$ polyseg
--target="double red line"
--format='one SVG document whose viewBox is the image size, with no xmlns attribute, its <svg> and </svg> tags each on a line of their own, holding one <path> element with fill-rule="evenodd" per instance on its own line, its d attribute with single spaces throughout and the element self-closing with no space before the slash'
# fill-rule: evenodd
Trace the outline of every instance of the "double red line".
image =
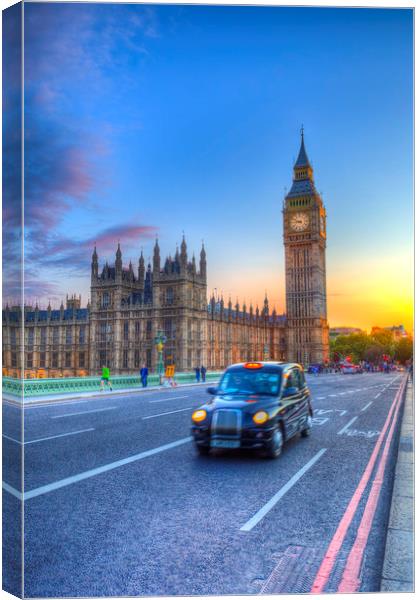
<svg viewBox="0 0 420 600">
<path fill-rule="evenodd" d="M 346 534 L 355 514 L 372 473 L 384 438 L 391 420 L 392 420 L 386 439 L 375 478 L 373 482 L 355 540 L 347 559 L 343 575 L 338 588 L 338 592 L 356 592 L 360 585 L 360 568 L 377 505 L 383 482 L 383 478 L 387 459 L 407 380 L 405 375 L 396 394 L 384 425 L 365 470 L 332 539 L 315 578 L 310 593 L 321 593 L 327 584 L 332 571 L 336 563 L 337 556 L 343 544 Z"/>
</svg>

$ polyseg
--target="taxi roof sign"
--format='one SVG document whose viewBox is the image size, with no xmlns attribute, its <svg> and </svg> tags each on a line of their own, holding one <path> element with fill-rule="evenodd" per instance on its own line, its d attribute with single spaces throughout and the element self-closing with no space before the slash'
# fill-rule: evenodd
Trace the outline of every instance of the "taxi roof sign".
<svg viewBox="0 0 420 600">
<path fill-rule="evenodd" d="M 263 364 L 259 362 L 249 362 L 244 364 L 244 367 L 248 369 L 258 369 L 263 367 Z"/>
</svg>

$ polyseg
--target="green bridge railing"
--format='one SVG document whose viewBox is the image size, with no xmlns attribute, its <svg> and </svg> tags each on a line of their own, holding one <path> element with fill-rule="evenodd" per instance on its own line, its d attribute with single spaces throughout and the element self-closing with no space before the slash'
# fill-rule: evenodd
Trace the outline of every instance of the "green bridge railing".
<svg viewBox="0 0 420 600">
<path fill-rule="evenodd" d="M 101 377 L 94 377 L 57 378 L 27 379 L 23 380 L 7 377 L 2 377 L 2 383 L 3 393 L 7 393 L 17 397 L 22 397 L 22 391 L 25 397 L 30 397 L 77 392 L 99 391 L 100 386 Z M 115 376 L 111 378 L 113 390 L 123 389 L 138 388 L 142 387 L 140 377 L 131 375 Z M 175 375 L 174 379 L 177 384 L 196 383 L 195 375 L 191 373 L 180 373 Z M 213 382 L 220 378 L 222 372 L 207 372 L 206 377 L 206 381 Z M 155 386 L 159 385 L 159 377 L 156 373 L 148 376 L 148 386 Z"/>
</svg>

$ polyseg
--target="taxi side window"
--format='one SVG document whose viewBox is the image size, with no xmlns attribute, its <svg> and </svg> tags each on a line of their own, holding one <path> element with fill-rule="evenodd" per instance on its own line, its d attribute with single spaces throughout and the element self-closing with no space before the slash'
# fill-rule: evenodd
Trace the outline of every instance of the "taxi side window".
<svg viewBox="0 0 420 600">
<path fill-rule="evenodd" d="M 287 384 L 287 388 L 293 388 L 300 389 L 301 385 L 300 382 L 299 371 L 296 369 L 292 369 L 289 375 Z"/>
<path fill-rule="evenodd" d="M 298 372 L 299 384 L 299 389 L 303 389 L 304 388 L 306 383 L 305 381 L 305 377 L 303 371 L 299 370 Z"/>
</svg>

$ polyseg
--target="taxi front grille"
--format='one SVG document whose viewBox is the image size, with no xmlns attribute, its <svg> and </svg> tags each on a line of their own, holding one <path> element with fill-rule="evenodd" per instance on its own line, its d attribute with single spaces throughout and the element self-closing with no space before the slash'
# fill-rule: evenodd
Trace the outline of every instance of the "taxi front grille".
<svg viewBox="0 0 420 600">
<path fill-rule="evenodd" d="M 241 429 L 241 423 L 242 415 L 241 411 L 233 409 L 220 409 L 215 412 L 212 421 L 212 434 L 221 435 L 236 435 L 240 433 Z"/>
</svg>

